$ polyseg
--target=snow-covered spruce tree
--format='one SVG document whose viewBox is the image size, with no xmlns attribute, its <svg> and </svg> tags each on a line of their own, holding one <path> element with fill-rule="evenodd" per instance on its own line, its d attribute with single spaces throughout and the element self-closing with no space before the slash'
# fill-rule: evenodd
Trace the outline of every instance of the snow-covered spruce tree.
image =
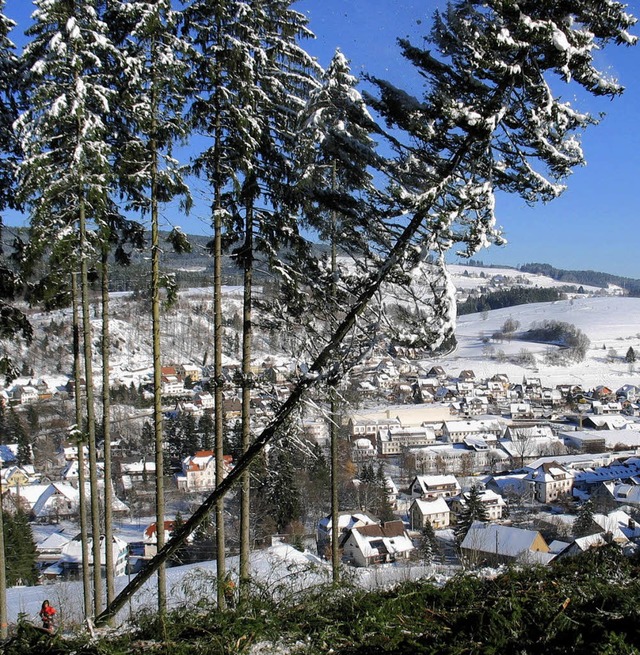
<svg viewBox="0 0 640 655">
<path fill-rule="evenodd" d="M 316 86 L 315 74 L 318 70 L 311 58 L 298 44 L 298 40 L 309 37 L 306 17 L 291 8 L 291 0 L 253 2 L 253 16 L 257 39 L 253 46 L 252 55 L 255 62 L 251 83 L 255 91 L 249 102 L 257 129 L 255 149 L 241 163 L 240 173 L 242 181 L 232 214 L 240 219 L 236 227 L 240 243 L 234 252 L 238 264 L 243 270 L 242 404 L 242 451 L 247 452 L 252 440 L 250 413 L 252 379 L 251 364 L 253 328 L 253 276 L 256 256 L 264 258 L 272 271 L 290 267 L 283 260 L 283 249 L 307 251 L 298 235 L 296 216 L 292 209 L 290 190 L 295 170 L 292 162 L 295 150 L 295 125 L 299 112 L 306 102 L 309 91 Z M 250 482 L 248 471 L 241 484 L 240 557 L 240 577 L 242 584 L 249 579 L 250 517 Z M 247 591 L 244 583 L 240 592 Z"/>
<path fill-rule="evenodd" d="M 32 329 L 24 313 L 14 305 L 22 290 L 22 280 L 19 274 L 7 260 L 3 251 L 4 240 L 2 214 L 8 207 L 15 207 L 15 170 L 19 149 L 12 126 L 17 116 L 17 95 L 20 85 L 20 73 L 18 61 L 9 34 L 15 24 L 5 16 L 3 12 L 5 4 L 3 0 L 0 4 L 0 141 L 1 145 L 0 156 L 0 347 L 0 375 L 9 380 L 17 376 L 18 372 L 15 368 L 10 355 L 11 346 L 15 346 L 14 339 L 18 338 L 27 343 L 31 341 Z"/>
<path fill-rule="evenodd" d="M 186 22 L 193 41 L 193 88 L 194 96 L 191 112 L 191 119 L 195 129 L 207 138 L 208 145 L 194 160 L 194 170 L 205 179 L 209 186 L 213 234 L 211 250 L 214 261 L 213 292 L 214 308 L 214 448 L 216 460 L 216 486 L 223 480 L 224 429 L 222 352 L 223 335 L 222 314 L 222 274 L 223 234 L 229 227 L 230 215 L 227 208 L 227 196 L 239 187 L 240 163 L 247 150 L 252 151 L 256 141 L 251 99 L 252 88 L 252 25 L 249 5 L 233 0 L 218 2 L 210 0 L 197 0 L 186 10 Z M 220 606 L 224 606 L 225 552 L 224 510 L 224 497 L 219 497 L 215 507 L 216 525 L 217 599 Z"/>
<path fill-rule="evenodd" d="M 230 489 L 294 412 L 309 390 L 330 376 L 340 375 L 340 348 L 384 282 L 397 273 L 424 269 L 431 254 L 436 275 L 430 275 L 428 281 L 437 292 L 424 322 L 407 334 L 413 340 L 438 348 L 454 331 L 453 295 L 444 269 L 444 255 L 456 243 L 467 254 L 498 239 L 493 212 L 493 190 L 498 188 L 523 195 L 527 200 L 550 199 L 561 191 L 560 181 L 583 160 L 576 133 L 596 120 L 558 100 L 552 91 L 551 78 L 575 82 L 594 95 L 615 96 L 623 89 L 596 69 L 593 60 L 594 47 L 635 42 L 627 31 L 635 22 L 620 3 L 596 0 L 578 0 L 564 5 L 551 0 L 530 0 L 516 4 L 509 2 L 455 2 L 445 14 L 436 14 L 431 53 L 403 42 L 403 53 L 418 66 L 427 86 L 421 100 L 383 80 L 374 80 L 380 93 L 375 105 L 396 130 L 392 136 L 404 134 L 407 139 L 396 138 L 399 182 L 396 197 L 404 212 L 401 220 L 389 221 L 390 248 L 380 253 L 377 264 L 354 294 L 355 298 L 326 346 L 310 364 L 268 425 L 261 431 L 227 477 L 188 520 L 183 529 L 129 585 L 99 619 L 103 621 L 125 604 L 172 552 L 205 519 L 212 506 Z"/>
<path fill-rule="evenodd" d="M 313 287 L 319 294 L 319 302 L 324 310 L 304 312 L 314 317 L 308 331 L 322 330 L 318 316 L 324 316 L 327 324 L 324 328 L 329 335 L 341 315 L 341 309 L 347 304 L 349 284 L 339 284 L 345 273 L 344 267 L 338 269 L 337 254 L 350 252 L 356 265 L 367 260 L 367 253 L 372 243 L 369 239 L 377 213 L 372 205 L 371 196 L 377 195 L 371 171 L 384 168 L 384 162 L 376 151 L 376 144 L 371 136 L 377 129 L 356 86 L 358 81 L 352 74 L 346 57 L 337 50 L 322 78 L 321 86 L 311 92 L 307 105 L 301 114 L 300 177 L 297 187 L 303 209 L 303 219 L 330 248 L 329 262 L 324 271 L 326 278 Z M 332 525 L 338 525 L 338 393 L 334 384 L 329 387 L 329 408 L 328 419 L 331 448 L 331 507 Z M 338 531 L 333 531 L 331 545 L 333 583 L 339 581 Z"/>
<path fill-rule="evenodd" d="M 242 363 L 242 441 L 245 451 L 251 441 L 249 408 L 252 379 L 250 368 L 252 329 L 252 290 L 255 252 L 262 252 L 272 263 L 287 240 L 284 234 L 296 232 L 292 215 L 282 210 L 284 193 L 291 178 L 290 154 L 293 148 L 293 121 L 306 99 L 306 91 L 315 83 L 308 71 L 314 68 L 312 60 L 296 43 L 296 39 L 307 34 L 305 17 L 289 8 L 290 2 L 255 2 L 249 5 L 238 1 L 215 3 L 203 1 L 194 3 L 188 12 L 190 27 L 195 31 L 197 96 L 193 106 L 195 124 L 211 138 L 211 145 L 196 159 L 196 169 L 203 173 L 211 187 L 213 224 L 215 343 L 215 407 L 216 461 L 222 466 L 221 283 L 220 268 L 223 233 L 237 244 L 234 254 L 243 271 L 244 283 Z M 242 591 L 248 578 L 250 492 L 248 473 L 241 482 L 240 577 Z M 221 592 L 224 577 L 222 542 L 218 551 L 219 600 L 224 603 Z M 217 523 L 222 529 L 222 502 L 216 507 Z"/>
<path fill-rule="evenodd" d="M 588 499 L 580 508 L 573 526 L 573 531 L 574 537 L 578 538 L 594 534 L 599 531 L 599 526 L 594 520 L 594 514 L 595 514 L 593 502 Z"/>
<path fill-rule="evenodd" d="M 0 156 L 0 345 L 3 349 L 0 353 L 0 373 L 7 381 L 16 376 L 17 372 L 14 367 L 8 348 L 10 344 L 14 346 L 16 337 L 28 343 L 31 339 L 32 329 L 24 313 L 13 304 L 18 297 L 22 287 L 20 278 L 5 260 L 3 249 L 3 224 L 1 212 L 13 204 L 12 200 L 14 193 L 14 169 L 17 147 L 12 128 L 16 115 L 16 86 L 19 81 L 18 66 L 13 47 L 8 35 L 14 24 L 4 14 L 4 0 L 0 4 L 0 141 L 1 145 Z M 2 510 L 0 505 L 0 639 L 7 639 L 6 573 L 4 529 Z"/>
<path fill-rule="evenodd" d="M 180 12 L 173 10 L 170 0 L 148 1 L 132 0 L 115 6 L 112 22 L 114 37 L 126 54 L 126 64 L 122 70 L 121 90 L 119 152 L 116 162 L 118 184 L 129 200 L 129 208 L 138 210 L 149 217 L 151 228 L 151 304 L 154 382 L 154 413 L 157 545 L 160 550 L 164 543 L 164 520 L 165 512 L 163 434 L 161 391 L 160 299 L 161 286 L 160 259 L 160 205 L 180 195 L 188 201 L 189 194 L 182 175 L 182 168 L 172 154 L 174 143 L 187 137 L 188 129 L 184 116 L 185 98 L 184 85 L 188 68 L 184 56 L 188 47 L 178 34 Z M 162 618 L 166 612 L 166 577 L 163 565 L 158 569 L 158 609 Z"/>
<path fill-rule="evenodd" d="M 433 288 L 432 307 L 420 306 L 418 297 L 408 298 L 414 312 L 405 312 L 407 328 L 401 338 L 410 343 L 443 343 L 453 327 L 453 306 L 443 256 L 452 247 L 460 247 L 462 256 L 470 256 L 480 248 L 503 239 L 495 226 L 494 191 L 499 190 L 521 195 L 527 202 L 548 201 L 562 193 L 564 179 L 584 161 L 577 132 L 598 120 L 555 96 L 553 90 L 561 81 L 575 83 L 594 95 L 614 97 L 623 88 L 594 67 L 593 52 L 609 42 L 629 44 L 636 40 L 626 32 L 635 22 L 620 3 L 597 0 L 578 1 L 563 5 L 534 1 L 521 3 L 499 0 L 487 2 L 465 1 L 451 3 L 444 13 L 436 12 L 433 29 L 427 41 L 437 49 L 437 53 L 400 39 L 402 53 L 426 80 L 423 97 L 416 97 L 384 80 L 372 78 L 379 95 L 370 102 L 395 131 L 398 160 L 397 201 L 408 217 L 412 243 L 401 264 L 416 281 L 423 277 L 423 289 Z"/>
<path fill-rule="evenodd" d="M 72 266 L 79 261 L 86 388 L 86 407 L 90 469 L 94 576 L 94 610 L 97 615 L 102 608 L 102 584 L 100 572 L 100 520 L 97 479 L 91 333 L 89 314 L 88 278 L 89 258 L 95 255 L 90 229 L 92 224 L 99 227 L 105 212 L 109 192 L 111 151 L 106 126 L 113 97 L 111 71 L 120 54 L 108 38 L 106 26 L 99 18 L 99 3 L 94 0 L 85 1 L 37 0 L 32 25 L 27 31 L 30 41 L 23 52 L 24 63 L 29 71 L 26 88 L 27 105 L 16 124 L 25 157 L 19 169 L 21 194 L 28 206 L 30 223 L 29 253 L 33 256 L 62 249 L 77 236 L 78 257 L 68 261 Z"/>
<path fill-rule="evenodd" d="M 475 485 L 468 491 L 463 494 L 463 501 L 462 508 L 456 519 L 456 523 L 454 531 L 458 544 L 462 542 L 474 521 L 484 522 L 488 521 L 488 516 L 486 508 L 482 502 L 481 491 L 479 487 Z"/>
</svg>

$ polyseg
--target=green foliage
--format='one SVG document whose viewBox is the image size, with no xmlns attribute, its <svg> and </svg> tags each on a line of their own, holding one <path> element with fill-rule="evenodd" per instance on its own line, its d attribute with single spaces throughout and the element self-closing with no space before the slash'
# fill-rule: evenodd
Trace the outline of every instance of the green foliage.
<svg viewBox="0 0 640 655">
<path fill-rule="evenodd" d="M 633 348 L 633 347 L 630 346 L 625 356 L 625 361 L 628 363 L 634 363 L 636 360 L 636 354 Z"/>
<path fill-rule="evenodd" d="M 481 295 L 477 297 L 469 297 L 465 302 L 458 304 L 458 315 L 462 315 L 524 304 L 543 302 L 553 302 L 565 298 L 565 294 L 560 293 L 557 289 L 547 288 L 536 288 L 519 287 L 510 289 L 492 292 Z"/>
<path fill-rule="evenodd" d="M 600 531 L 598 527 L 594 522 L 594 509 L 592 500 L 587 500 L 581 507 L 573 526 L 573 534 L 578 538 L 593 534 Z"/>
<path fill-rule="evenodd" d="M 462 509 L 457 518 L 455 529 L 456 539 L 459 543 L 463 541 L 473 522 L 478 521 L 484 522 L 488 521 L 488 516 L 487 511 L 481 499 L 481 490 L 477 485 L 473 485 L 468 493 L 463 494 L 464 502 Z"/>
<path fill-rule="evenodd" d="M 567 322 L 552 320 L 546 320 L 534 323 L 530 329 L 520 335 L 523 340 L 554 344 L 565 347 L 573 360 L 578 362 L 583 360 L 590 343 L 588 337 L 579 329 L 575 326 Z"/>
<path fill-rule="evenodd" d="M 18 511 L 14 514 L 5 512 L 3 517 L 4 523 L 5 557 L 7 585 L 12 586 L 18 584 L 32 585 L 36 583 L 38 576 L 36 565 L 36 548 L 26 512 Z"/>
<path fill-rule="evenodd" d="M 215 582 L 202 572 L 184 582 L 185 605 L 170 612 L 163 626 L 155 613 L 138 613 L 133 631 L 100 637 L 88 645 L 85 640 L 71 637 L 55 642 L 55 651 L 43 649 L 43 644 L 53 647 L 53 642 L 40 640 L 33 628 L 27 635 L 24 628 L 2 651 L 8 655 L 38 655 L 43 652 L 119 655 L 140 652 L 167 652 L 177 655 L 231 655 L 254 652 L 259 642 L 265 652 L 294 652 L 299 655 L 437 654 L 442 655 L 517 653 L 555 655 L 570 653 L 631 654 L 640 650 L 640 626 L 637 620 L 637 606 L 640 599 L 640 561 L 626 558 L 613 544 L 545 567 L 510 569 L 491 580 L 461 574 L 440 587 L 427 580 L 403 583 L 387 590 L 366 591 L 345 585 L 339 587 L 319 586 L 305 592 L 293 591 L 291 579 L 268 589 L 252 581 L 249 597 L 234 611 L 219 611 L 210 592 Z"/>
<path fill-rule="evenodd" d="M 422 530 L 419 548 L 420 555 L 425 563 L 430 563 L 434 557 L 439 551 L 439 547 L 433 527 L 431 523 L 428 520 L 427 522 Z"/>
</svg>

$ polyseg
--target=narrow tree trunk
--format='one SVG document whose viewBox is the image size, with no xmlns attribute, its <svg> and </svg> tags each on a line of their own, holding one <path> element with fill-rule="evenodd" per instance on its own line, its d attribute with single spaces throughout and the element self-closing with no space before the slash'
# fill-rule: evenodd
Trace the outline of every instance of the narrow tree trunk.
<svg viewBox="0 0 640 655">
<path fill-rule="evenodd" d="M 214 212 L 214 378 L 215 382 L 214 397 L 215 474 L 216 487 L 222 483 L 224 476 L 224 424 L 223 387 L 224 381 L 222 367 L 222 258 L 222 225 L 221 208 L 219 204 L 219 196 L 217 196 L 216 205 Z M 221 608 L 225 607 L 224 589 L 226 573 L 225 537 L 224 520 L 224 495 L 215 502 L 216 532 L 217 586 L 217 598 L 218 604 Z"/>
<path fill-rule="evenodd" d="M 85 463 L 84 453 L 85 433 L 83 422 L 81 387 L 80 329 L 77 303 L 78 295 L 77 275 L 74 271 L 72 275 L 72 301 L 73 333 L 74 385 L 75 417 L 77 433 L 78 457 L 79 512 L 80 516 L 80 528 L 82 555 L 82 570 L 84 613 L 86 619 L 92 615 L 92 605 L 91 582 L 89 562 L 88 534 Z"/>
<path fill-rule="evenodd" d="M 215 477 L 216 487 L 222 483 L 224 476 L 224 425 L 222 353 L 223 330 L 222 321 L 222 238 L 223 220 L 222 195 L 223 191 L 222 172 L 222 141 L 223 130 L 219 100 L 219 84 L 216 83 L 214 99 L 214 112 L 215 120 L 213 133 L 214 137 L 212 174 L 213 182 L 213 256 L 214 264 L 213 285 L 214 305 L 213 309 L 214 319 L 214 429 Z M 224 495 L 220 495 L 215 504 L 216 530 L 217 588 L 217 603 L 220 608 L 226 607 L 224 593 L 226 566 L 224 511 Z M 219 20 L 216 29 L 221 30 Z M 213 78 L 219 79 L 218 71 Z"/>
<path fill-rule="evenodd" d="M 253 210 L 249 203 L 246 210 L 245 242 L 243 248 L 243 267 L 244 277 L 242 357 L 242 377 L 241 444 L 243 455 L 248 450 L 251 439 L 250 408 L 252 380 L 251 367 L 252 311 L 253 248 Z M 240 537 L 240 568 L 239 572 L 240 594 L 244 598 L 248 592 L 249 572 L 250 540 L 250 473 L 248 469 L 241 477 Z"/>
<path fill-rule="evenodd" d="M 330 408 L 329 425 L 330 431 L 331 503 L 331 546 L 332 580 L 334 584 L 338 584 L 340 576 L 339 535 L 339 511 L 338 488 L 338 438 L 336 390 L 333 386 L 329 388 L 330 400 Z M 332 275 L 331 290 L 331 301 L 333 306 L 329 316 L 334 317 L 337 292 L 337 257 L 336 234 L 336 217 L 335 212 L 331 211 L 331 271 Z M 336 164 L 334 160 L 332 168 L 332 178 L 331 182 L 332 190 L 335 190 L 336 178 Z M 331 327 L 333 332 L 334 321 L 331 320 Z"/>
<path fill-rule="evenodd" d="M 165 541 L 164 523 L 165 519 L 164 484 L 163 422 L 161 389 L 162 375 L 160 340 L 160 256 L 159 233 L 159 219 L 157 193 L 157 175 L 158 171 L 157 150 L 156 141 L 152 139 L 150 146 L 152 154 L 151 187 L 151 254 L 152 270 L 151 274 L 152 310 L 153 378 L 154 399 L 153 408 L 155 445 L 156 489 L 156 535 L 158 552 L 163 548 Z M 163 563 L 158 569 L 157 583 L 158 605 L 158 611 L 163 621 L 166 612 L 167 593 L 166 588 L 166 571 Z"/>
<path fill-rule="evenodd" d="M 79 213 L 80 243 L 82 324 L 83 338 L 86 393 L 86 413 L 89 453 L 90 497 L 92 534 L 93 575 L 94 585 L 94 611 L 96 616 L 100 614 L 102 605 L 101 552 L 100 543 L 101 539 L 99 498 L 97 470 L 97 458 L 92 361 L 92 336 L 89 307 L 89 289 L 88 276 L 85 201 L 81 196 Z"/>
<path fill-rule="evenodd" d="M 106 591 L 107 605 L 111 603 L 115 595 L 115 570 L 113 558 L 113 536 L 112 513 L 113 500 L 112 485 L 112 470 L 110 420 L 109 350 L 110 346 L 109 323 L 109 265 L 108 261 L 109 251 L 108 242 L 109 244 L 108 233 L 103 238 L 101 262 L 102 268 L 102 387 L 104 462 L 104 525 L 105 547 Z"/>
<path fill-rule="evenodd" d="M 331 495 L 331 551 L 332 573 L 332 580 L 334 584 L 339 584 L 340 574 L 339 537 L 340 537 L 339 524 L 338 476 L 338 438 L 337 413 L 336 390 L 332 386 L 329 391 L 330 393 L 330 415 L 329 417 L 330 439 Z"/>
</svg>

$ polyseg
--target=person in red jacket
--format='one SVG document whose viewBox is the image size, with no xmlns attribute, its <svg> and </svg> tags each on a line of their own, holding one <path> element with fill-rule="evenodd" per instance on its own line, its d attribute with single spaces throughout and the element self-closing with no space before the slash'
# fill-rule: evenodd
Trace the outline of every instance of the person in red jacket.
<svg viewBox="0 0 640 655">
<path fill-rule="evenodd" d="M 56 614 L 56 610 L 51 606 L 48 600 L 44 600 L 39 614 L 42 620 L 43 624 L 43 629 L 50 633 L 54 633 L 54 615 Z"/>
</svg>

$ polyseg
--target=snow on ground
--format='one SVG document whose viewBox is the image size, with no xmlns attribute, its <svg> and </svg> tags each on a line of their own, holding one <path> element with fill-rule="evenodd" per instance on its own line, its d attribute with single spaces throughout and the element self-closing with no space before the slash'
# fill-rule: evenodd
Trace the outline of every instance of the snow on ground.
<svg viewBox="0 0 640 655">
<path fill-rule="evenodd" d="M 514 286 L 521 286 L 529 288 L 557 288 L 570 286 L 577 288 L 581 287 L 585 293 L 601 293 L 602 289 L 593 286 L 570 283 L 555 280 L 547 276 L 525 272 L 510 268 L 477 267 L 461 264 L 452 264 L 447 267 L 455 285 L 458 291 L 469 291 L 488 286 L 493 282 L 498 285 L 507 288 Z M 621 288 L 611 285 L 605 292 L 612 293 Z"/>
<path fill-rule="evenodd" d="M 279 599 L 285 601 L 312 586 L 328 583 L 332 577 L 330 564 L 307 551 L 301 552 L 286 544 L 279 544 L 267 549 L 253 552 L 251 558 L 251 571 L 253 578 Z M 57 610 L 58 624 L 64 631 L 82 623 L 83 595 L 82 582 L 60 582 L 39 586 L 10 588 L 7 592 L 8 618 L 10 624 L 16 623 L 20 614 L 39 625 L 38 612 L 44 599 L 48 599 Z M 169 607 L 195 606 L 199 600 L 215 597 L 216 561 L 210 561 L 166 569 Z M 366 588 L 388 587 L 410 579 L 429 578 L 442 583 L 460 568 L 443 565 L 419 565 L 407 566 L 390 564 L 368 569 L 347 569 L 345 575 L 357 585 Z M 156 579 L 153 575 L 137 593 L 131 602 L 118 614 L 117 621 L 119 625 L 127 622 L 145 609 L 154 611 L 157 605 Z M 235 575 L 238 565 L 238 557 L 229 557 L 227 561 L 227 569 Z M 120 592 L 129 581 L 129 576 L 121 576 L 116 579 L 116 593 Z"/>
<path fill-rule="evenodd" d="M 569 300 L 521 305 L 487 312 L 486 317 L 476 313 L 459 317 L 456 332 L 458 346 L 455 352 L 438 360 L 448 373 L 454 374 L 464 369 L 473 369 L 477 377 L 488 377 L 499 372 L 506 373 L 512 382 L 519 382 L 525 374 L 540 377 L 543 385 L 552 387 L 561 383 L 581 384 L 589 389 L 601 384 L 617 388 L 627 383 L 640 385 L 640 364 L 630 365 L 623 359 L 629 347 L 640 353 L 640 298 L 605 296 L 601 297 L 581 297 Z M 565 366 L 553 366 L 545 363 L 544 354 L 551 346 L 516 340 L 482 342 L 498 331 L 509 317 L 521 322 L 517 332 L 528 330 L 536 321 L 553 320 L 573 324 L 588 336 L 591 343 L 585 361 Z M 524 350 L 533 353 L 536 359 L 535 367 L 526 368 L 506 362 L 500 362 L 495 356 L 500 350 L 509 356 Z M 616 355 L 612 359 L 610 350 L 616 350 Z"/>
</svg>

